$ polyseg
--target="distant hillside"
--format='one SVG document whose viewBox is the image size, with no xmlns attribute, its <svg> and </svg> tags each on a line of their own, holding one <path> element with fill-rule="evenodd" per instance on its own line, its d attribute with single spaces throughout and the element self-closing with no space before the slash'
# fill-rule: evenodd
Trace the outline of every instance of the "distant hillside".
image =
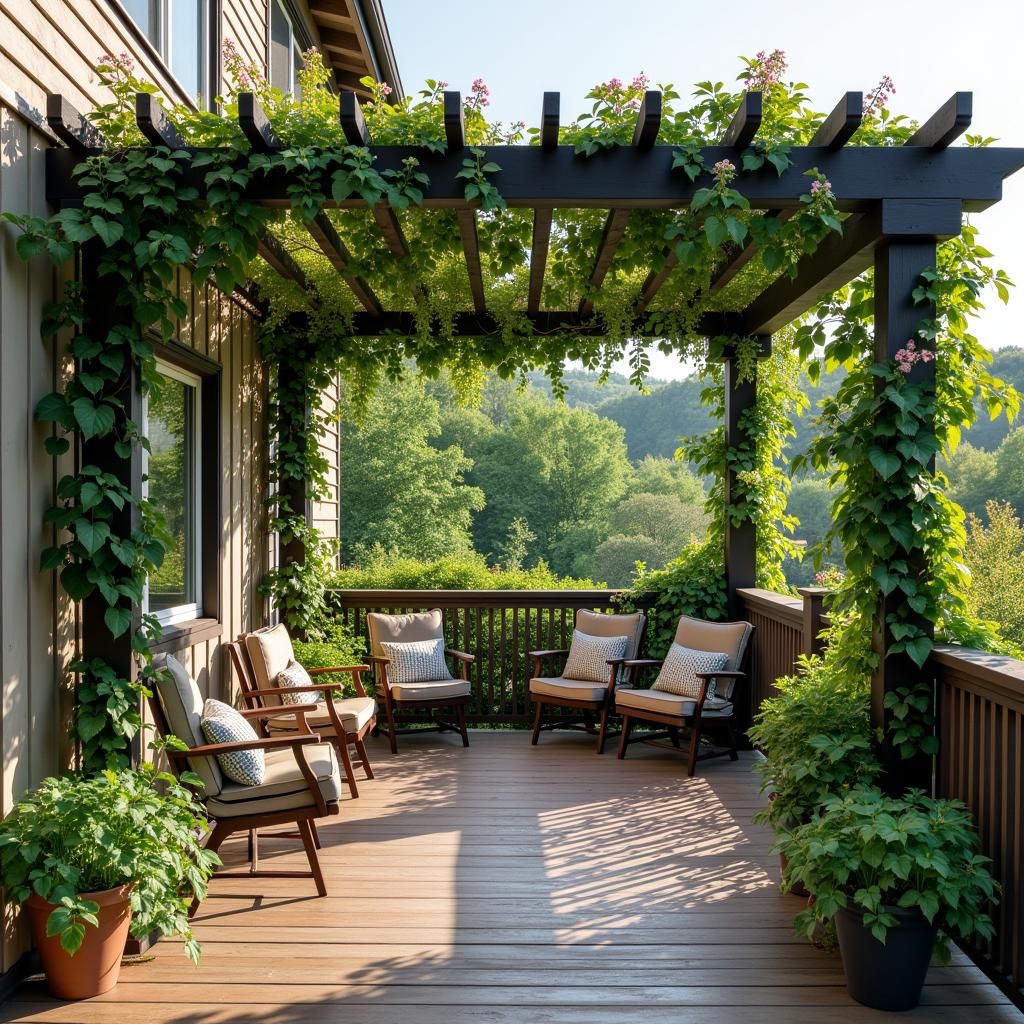
<svg viewBox="0 0 1024 1024">
<path fill-rule="evenodd" d="M 571 370 L 565 373 L 564 381 L 567 385 L 565 400 L 570 406 L 587 408 L 595 410 L 604 403 L 628 396 L 643 397 L 625 375 L 617 373 L 610 374 L 606 382 L 599 385 L 599 374 L 584 370 Z M 551 383 L 546 374 L 538 370 L 529 374 L 530 384 L 550 397 L 552 393 Z M 655 389 L 663 386 L 670 382 L 650 377 L 647 383 L 648 388 Z"/>
</svg>

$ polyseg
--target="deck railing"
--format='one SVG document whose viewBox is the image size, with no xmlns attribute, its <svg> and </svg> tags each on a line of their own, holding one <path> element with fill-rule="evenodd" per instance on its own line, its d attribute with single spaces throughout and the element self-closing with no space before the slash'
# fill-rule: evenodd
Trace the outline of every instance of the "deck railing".
<svg viewBox="0 0 1024 1024">
<path fill-rule="evenodd" d="M 603 589 L 540 591 L 500 590 L 486 591 L 414 590 L 335 590 L 328 595 L 338 620 L 350 626 L 357 636 L 366 636 L 365 615 L 371 611 L 398 613 L 440 608 L 444 614 L 446 645 L 477 657 L 469 672 L 474 700 L 466 715 L 471 724 L 526 726 L 532 722 L 532 710 L 527 693 L 527 684 L 533 669 L 526 652 L 537 649 L 567 648 L 571 640 L 575 610 L 613 611 L 612 600 L 620 591 Z"/>
</svg>

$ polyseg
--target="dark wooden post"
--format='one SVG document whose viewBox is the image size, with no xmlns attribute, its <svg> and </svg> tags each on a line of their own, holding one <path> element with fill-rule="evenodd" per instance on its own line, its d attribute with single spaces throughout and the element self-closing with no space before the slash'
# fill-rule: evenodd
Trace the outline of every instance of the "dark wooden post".
<svg viewBox="0 0 1024 1024">
<path fill-rule="evenodd" d="M 821 654 L 825 646 L 819 635 L 824 627 L 822 623 L 824 597 L 830 592 L 827 588 L 819 587 L 802 587 L 797 590 L 803 601 L 803 653 L 809 655 Z"/>
<path fill-rule="evenodd" d="M 308 519 L 309 514 L 306 484 L 304 480 L 281 474 L 279 469 L 279 490 L 282 500 L 292 512 Z M 282 360 L 277 367 L 279 393 L 283 395 L 290 391 L 305 391 L 305 367 L 302 355 L 292 360 Z M 279 556 L 281 565 L 305 562 L 305 545 L 301 539 L 293 539 L 289 543 L 281 545 Z M 280 419 L 278 443 L 305 444 L 304 429 L 305 423 L 294 424 Z"/>
<path fill-rule="evenodd" d="M 913 302 L 912 292 L 919 285 L 922 272 L 936 265 L 936 238 L 895 238 L 881 243 L 875 253 L 875 362 L 889 362 L 910 339 L 920 340 L 917 333 L 922 320 L 934 316 L 934 307 Z M 930 792 L 932 784 L 932 758 L 926 755 L 904 760 L 886 739 L 886 727 L 890 716 L 883 707 L 886 695 L 900 687 L 913 686 L 922 679 L 923 673 L 906 654 L 886 655 L 894 640 L 886 624 L 888 616 L 906 600 L 899 588 L 881 598 L 873 629 L 873 647 L 879 661 L 872 680 L 872 723 L 882 734 L 883 785 L 895 794 L 911 787 L 920 787 Z M 935 383 L 935 364 L 918 362 L 911 372 L 910 381 Z M 919 556 L 909 567 L 909 576 L 914 579 L 925 571 L 923 559 Z M 929 635 L 933 634 L 932 624 L 918 616 L 917 622 Z M 878 380 L 878 388 L 884 387 L 884 381 Z"/>
<path fill-rule="evenodd" d="M 82 601 L 82 655 L 85 662 L 97 657 L 104 660 L 124 679 L 135 680 L 138 675 L 138 666 L 132 650 L 132 637 L 141 622 L 141 608 L 125 597 L 120 600 L 124 606 L 132 608 L 132 625 L 128 631 L 115 638 L 103 619 L 109 605 L 98 589 Z M 99 275 L 98 267 L 104 251 L 96 241 L 84 245 L 81 256 L 80 273 L 87 304 L 86 332 L 95 340 L 104 340 L 112 328 L 128 323 L 128 311 L 117 303 L 118 277 Z M 111 473 L 134 494 L 139 496 L 142 483 L 142 451 L 136 444 L 130 459 L 123 459 L 114 450 L 114 435 L 83 441 L 80 456 L 82 466 L 95 466 L 105 473 Z M 121 388 L 116 397 L 123 403 L 126 416 L 139 425 L 143 422 L 141 385 L 137 369 L 131 361 L 123 375 Z M 138 505 L 129 503 L 115 515 L 110 524 L 113 532 L 121 536 L 129 536 L 141 524 Z M 133 760 L 137 762 L 142 756 L 141 738 L 137 735 L 130 745 Z"/>
<path fill-rule="evenodd" d="M 725 521 L 725 566 L 729 616 L 734 619 L 742 616 L 742 603 L 737 590 L 756 586 L 756 528 L 754 522 L 746 521 L 734 526 L 727 513 Z M 742 421 L 746 412 L 754 408 L 757 396 L 756 378 L 742 381 L 735 346 L 730 346 L 723 355 L 725 404 L 725 446 L 730 448 L 741 446 L 748 440 Z M 725 477 L 724 498 L 727 508 L 736 494 L 737 482 L 735 471 L 728 469 Z M 761 355 L 770 351 L 770 336 L 762 340 Z"/>
</svg>

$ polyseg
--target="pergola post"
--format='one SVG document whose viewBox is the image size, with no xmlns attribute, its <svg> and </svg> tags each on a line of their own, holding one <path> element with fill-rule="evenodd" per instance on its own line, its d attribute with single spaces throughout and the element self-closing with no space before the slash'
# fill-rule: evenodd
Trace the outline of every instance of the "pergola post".
<svg viewBox="0 0 1024 1024">
<path fill-rule="evenodd" d="M 742 618 L 742 599 L 738 593 L 739 589 L 755 587 L 756 582 L 756 525 L 749 519 L 735 525 L 727 511 L 736 496 L 738 483 L 736 471 L 730 465 L 727 469 L 724 483 L 725 521 L 725 563 L 728 609 L 731 618 Z M 723 357 L 725 405 L 725 444 L 727 449 L 741 447 L 749 441 L 756 445 L 756 438 L 749 438 L 744 423 L 745 414 L 755 407 L 757 396 L 756 376 L 750 379 L 741 379 L 740 362 L 735 344 L 727 348 Z M 770 348 L 770 337 L 760 339 L 763 351 Z"/>
<path fill-rule="evenodd" d="M 278 487 L 282 506 L 286 506 L 292 512 L 308 520 L 308 498 L 305 480 L 283 473 L 279 464 L 278 473 Z M 281 359 L 277 366 L 278 390 L 281 395 L 298 392 L 305 393 L 305 364 L 301 358 Z M 290 423 L 283 415 L 279 419 L 278 438 L 278 458 L 280 463 L 283 447 L 292 444 L 305 445 L 304 423 Z M 287 543 L 282 543 L 279 552 L 279 562 L 281 566 L 305 562 L 305 543 L 300 538 L 293 538 Z"/>
<path fill-rule="evenodd" d="M 937 247 L 936 238 L 884 240 L 875 251 L 875 362 L 888 362 L 912 339 L 917 339 L 921 321 L 935 315 L 935 306 L 915 303 L 911 293 L 920 283 L 922 272 L 935 267 Z M 887 624 L 888 616 L 907 599 L 898 587 L 886 597 L 881 595 L 872 633 L 873 649 L 879 660 L 872 681 L 871 709 L 873 726 L 881 732 L 882 784 L 895 794 L 915 786 L 930 792 L 932 787 L 932 757 L 922 754 L 904 760 L 888 740 L 886 727 L 891 716 L 884 707 L 885 695 L 901 687 L 913 686 L 925 674 L 905 652 L 886 656 L 894 640 Z M 935 362 L 922 362 L 913 367 L 910 377 L 911 382 L 935 384 Z M 919 552 L 909 566 L 908 576 L 913 579 L 921 577 L 927 569 Z M 916 623 L 931 636 L 935 633 L 932 623 L 920 616 L 915 616 Z M 884 387 L 884 381 L 878 380 L 878 388 Z"/>
</svg>

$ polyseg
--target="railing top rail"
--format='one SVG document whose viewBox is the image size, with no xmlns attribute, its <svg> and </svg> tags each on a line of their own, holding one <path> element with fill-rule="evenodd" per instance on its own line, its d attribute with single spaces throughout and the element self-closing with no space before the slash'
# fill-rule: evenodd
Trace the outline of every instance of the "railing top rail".
<svg viewBox="0 0 1024 1024">
<path fill-rule="evenodd" d="M 1024 662 L 1010 657 L 957 646 L 937 646 L 931 656 L 934 663 L 957 674 L 967 680 L 983 685 L 986 689 L 1017 703 L 1024 701 Z"/>
<path fill-rule="evenodd" d="M 583 590 L 500 590 L 358 589 L 334 589 L 329 592 L 332 598 L 343 607 L 521 607 L 530 606 L 577 607 L 608 606 L 622 591 L 595 588 Z"/>
<path fill-rule="evenodd" d="M 759 611 L 769 616 L 797 626 L 803 625 L 803 601 L 799 598 L 780 594 L 773 591 L 757 588 L 741 588 L 737 591 L 742 597 L 747 608 L 753 611 Z"/>
</svg>

